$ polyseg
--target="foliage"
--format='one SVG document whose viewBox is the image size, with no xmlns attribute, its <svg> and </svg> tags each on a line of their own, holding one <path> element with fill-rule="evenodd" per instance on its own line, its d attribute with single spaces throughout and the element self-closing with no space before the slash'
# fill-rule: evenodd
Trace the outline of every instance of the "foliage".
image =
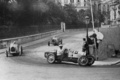
<svg viewBox="0 0 120 80">
<path fill-rule="evenodd" d="M 0 19 L 1 25 L 5 25 L 9 22 L 11 22 L 15 25 L 19 25 L 26 26 L 32 25 L 47 24 L 56 24 L 62 20 L 61 18 L 63 17 L 63 13 L 60 7 L 56 5 L 56 4 L 49 0 L 16 0 L 15 2 L 13 1 L 14 2 L 9 2 L 9 0 L 8 1 L 0 3 Z M 5 21 L 7 23 L 4 23 Z M 4 22 L 2 22 L 3 20 Z"/>
<path fill-rule="evenodd" d="M 66 15 L 65 22 L 69 24 L 77 24 L 78 20 L 77 16 L 77 12 L 74 6 L 72 5 L 66 5 L 64 8 L 65 13 L 66 11 Z"/>
<path fill-rule="evenodd" d="M 19 26 L 24 28 L 24 26 L 29 27 L 27 26 L 35 25 L 52 24 L 61 24 L 59 23 L 63 21 L 67 24 L 76 25 L 82 24 L 84 23 L 84 19 L 86 15 L 90 16 L 91 19 L 91 14 L 90 9 L 86 10 L 80 10 L 78 13 L 77 11 L 73 5 L 71 4 L 67 5 L 66 4 L 63 8 L 60 4 L 58 5 L 53 2 L 53 0 L 13 0 L 13 2 L 9 2 L 9 0 L 4 1 L 6 2 L 0 2 L 0 24 L 2 25 L 6 25 L 8 24 L 10 26 Z M 100 13 L 96 11 L 96 9 L 93 10 L 95 19 L 97 19 L 101 18 L 100 14 L 97 13 Z"/>
</svg>

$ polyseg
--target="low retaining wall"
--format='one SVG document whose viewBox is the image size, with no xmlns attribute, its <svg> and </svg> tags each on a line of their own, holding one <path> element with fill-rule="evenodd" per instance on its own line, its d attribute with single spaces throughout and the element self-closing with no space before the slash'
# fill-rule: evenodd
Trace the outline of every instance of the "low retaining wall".
<svg viewBox="0 0 120 80">
<path fill-rule="evenodd" d="M 54 30 L 56 31 L 52 31 L 38 34 L 28 36 L 18 37 L 14 38 L 2 39 L 0 41 L 0 49 L 5 48 L 10 42 L 15 40 L 16 41 L 20 44 L 22 44 L 33 41 L 43 38 L 56 34 L 62 31 L 58 30 Z"/>
<path fill-rule="evenodd" d="M 99 30 L 103 33 L 104 37 L 103 41 L 100 43 L 99 48 L 99 52 L 98 50 L 99 56 L 98 54 L 100 60 L 101 59 L 102 60 L 110 57 L 116 52 L 113 50 L 120 50 L 120 27 L 110 26 L 112 27 L 106 28 L 102 28 Z M 112 47 L 112 51 L 107 47 L 110 46 Z"/>
</svg>

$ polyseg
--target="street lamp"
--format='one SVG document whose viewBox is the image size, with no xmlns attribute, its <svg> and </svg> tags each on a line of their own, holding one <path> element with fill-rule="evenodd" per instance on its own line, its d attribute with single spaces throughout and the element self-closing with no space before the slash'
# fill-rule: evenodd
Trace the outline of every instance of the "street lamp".
<svg viewBox="0 0 120 80">
<path fill-rule="evenodd" d="M 86 41 L 87 45 L 86 49 L 87 47 L 86 55 L 87 55 L 91 54 L 89 52 L 89 47 L 88 43 L 89 45 L 88 40 L 88 25 L 90 21 L 90 20 L 89 16 L 85 16 L 86 29 Z"/>
<path fill-rule="evenodd" d="M 90 20 L 89 16 L 85 16 L 85 20 L 86 26 L 86 38 L 88 41 L 88 25 L 90 21 Z"/>
</svg>

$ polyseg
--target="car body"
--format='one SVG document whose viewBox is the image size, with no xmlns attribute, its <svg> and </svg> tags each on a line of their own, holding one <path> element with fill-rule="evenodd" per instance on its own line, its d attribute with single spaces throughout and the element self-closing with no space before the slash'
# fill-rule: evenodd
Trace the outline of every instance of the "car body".
<svg viewBox="0 0 120 80">
<path fill-rule="evenodd" d="M 62 39 L 55 37 L 51 38 L 52 39 L 48 42 L 48 46 L 52 45 L 51 44 L 55 46 L 57 46 L 61 44 L 62 44 Z"/>
<path fill-rule="evenodd" d="M 81 66 L 90 66 L 94 63 L 95 59 L 92 55 L 81 55 L 80 52 L 76 51 L 73 51 L 69 49 L 64 49 L 63 54 L 62 54 L 59 56 L 57 56 L 57 51 L 46 52 L 45 51 L 44 56 L 47 60 L 47 62 L 51 64 L 56 62 L 61 63 L 63 61 L 71 62 L 76 63 L 77 63 Z"/>
<path fill-rule="evenodd" d="M 22 55 L 23 54 L 23 50 L 22 46 L 21 46 L 14 41 L 15 42 L 11 42 L 8 46 L 6 50 L 6 57 L 8 57 L 10 55 L 14 56 L 15 55 Z"/>
</svg>

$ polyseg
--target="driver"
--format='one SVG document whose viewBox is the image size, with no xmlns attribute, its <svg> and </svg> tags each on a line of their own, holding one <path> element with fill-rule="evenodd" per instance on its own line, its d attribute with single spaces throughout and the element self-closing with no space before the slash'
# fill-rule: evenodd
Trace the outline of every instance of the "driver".
<svg viewBox="0 0 120 80">
<path fill-rule="evenodd" d="M 18 45 L 16 41 L 13 41 L 10 45 L 10 47 L 13 47 L 17 49 L 18 47 Z"/>
<path fill-rule="evenodd" d="M 62 45 L 59 45 L 59 48 L 57 50 L 57 56 L 59 56 L 62 61 L 65 57 L 68 57 L 68 53 L 69 53 L 67 48 L 64 48 L 64 50 Z"/>
<path fill-rule="evenodd" d="M 57 37 L 56 36 L 52 36 L 54 37 L 51 39 L 56 41 L 57 39 Z"/>
<path fill-rule="evenodd" d="M 57 50 L 57 56 L 59 56 L 63 54 L 64 48 L 63 50 L 63 45 L 59 45 L 59 48 Z"/>
</svg>

